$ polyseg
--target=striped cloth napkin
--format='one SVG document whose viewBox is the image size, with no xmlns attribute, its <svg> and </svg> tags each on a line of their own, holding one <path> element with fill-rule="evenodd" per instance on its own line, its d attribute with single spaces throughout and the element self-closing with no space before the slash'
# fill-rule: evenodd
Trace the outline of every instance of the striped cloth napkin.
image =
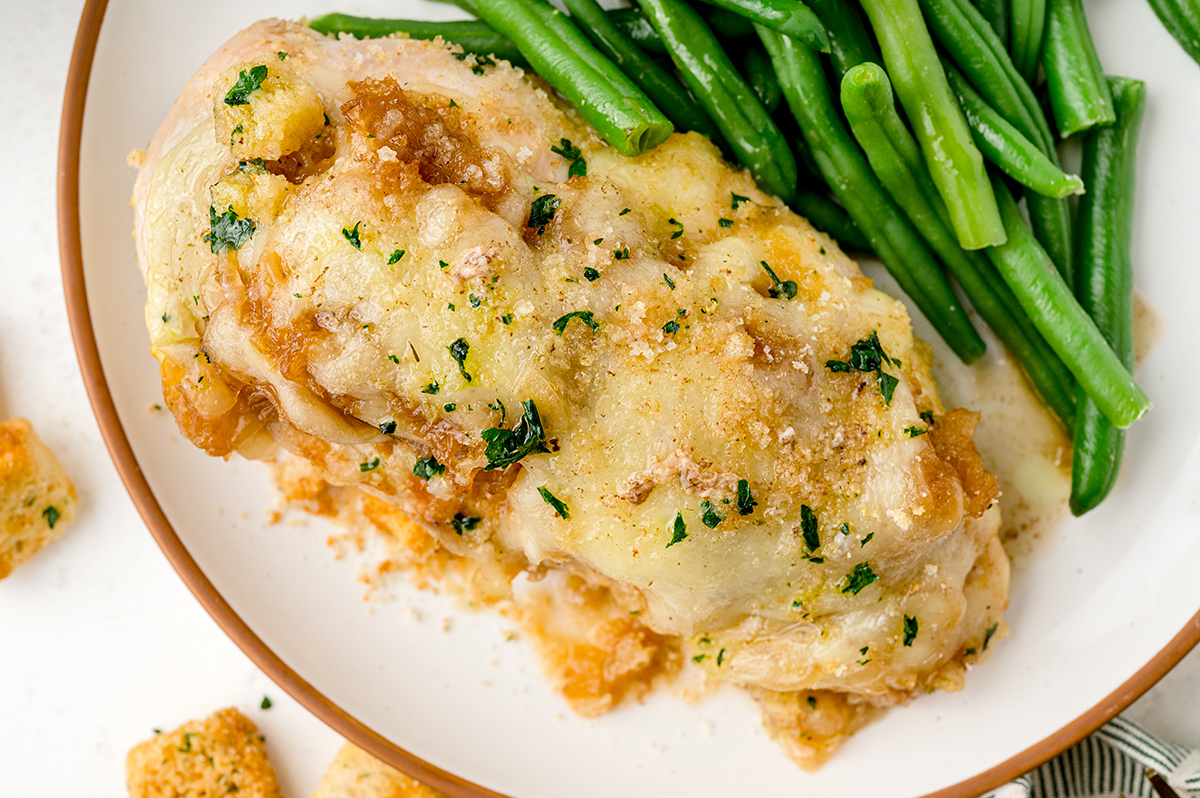
<svg viewBox="0 0 1200 798">
<path fill-rule="evenodd" d="M 1085 740 L 1038 768 L 988 794 L 983 798 L 1141 798 L 1162 798 L 1163 779 L 1183 798 L 1200 797 L 1200 751 L 1164 741 L 1123 717 L 1117 717 Z M 1148 769 L 1162 776 L 1157 790 L 1147 773 Z"/>
</svg>

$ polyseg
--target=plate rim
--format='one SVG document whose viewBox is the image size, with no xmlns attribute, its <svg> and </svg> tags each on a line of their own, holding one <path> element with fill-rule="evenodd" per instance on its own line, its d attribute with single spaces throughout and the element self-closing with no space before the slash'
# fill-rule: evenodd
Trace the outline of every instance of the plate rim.
<svg viewBox="0 0 1200 798">
<path fill-rule="evenodd" d="M 65 302 L 75 353 L 89 402 L 108 452 L 124 488 L 165 557 L 200 605 L 240 650 L 277 685 L 338 734 L 388 764 L 455 798 L 504 798 L 508 797 L 448 772 L 412 754 L 363 724 L 299 675 L 250 628 L 208 579 L 178 536 L 146 480 L 122 424 L 102 366 L 88 303 L 83 261 L 79 193 L 82 134 L 92 65 L 109 0 L 85 0 L 68 70 L 61 117 L 57 163 L 57 209 L 60 264 Z M 1200 611 L 1152 658 L 1121 685 L 1071 722 L 1006 760 L 978 774 L 928 794 L 921 798 L 971 798 L 993 789 L 1041 765 L 1094 732 L 1148 690 L 1200 642 Z"/>
</svg>

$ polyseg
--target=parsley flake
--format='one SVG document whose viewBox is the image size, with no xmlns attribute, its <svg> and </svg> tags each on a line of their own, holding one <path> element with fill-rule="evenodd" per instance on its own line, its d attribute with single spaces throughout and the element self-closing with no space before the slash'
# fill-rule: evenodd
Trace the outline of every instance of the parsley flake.
<svg viewBox="0 0 1200 798">
<path fill-rule="evenodd" d="M 61 514 L 57 507 L 50 505 L 42 513 L 42 515 L 47 524 L 50 529 L 53 529 L 60 518 Z"/>
<path fill-rule="evenodd" d="M 289 57 L 289 54 L 283 51 L 278 51 L 276 55 L 277 55 L 278 60 L 282 61 Z"/>
<path fill-rule="evenodd" d="M 718 221 L 719 226 L 723 228 L 731 228 L 733 225 L 733 220 L 726 218 L 720 218 Z"/>
<path fill-rule="evenodd" d="M 368 472 L 377 468 L 381 462 L 380 458 L 376 457 L 369 461 L 361 463 L 359 464 L 360 472 Z"/>
<path fill-rule="evenodd" d="M 256 227 L 255 223 L 252 219 L 239 217 L 230 204 L 227 210 L 218 216 L 214 206 L 210 206 L 210 232 L 204 235 L 203 240 L 209 243 L 212 254 L 218 254 L 223 251 L 237 251 L 253 234 Z"/>
<path fill-rule="evenodd" d="M 628 246 L 620 249 L 613 249 L 614 258 L 617 260 L 624 260 L 629 259 L 630 255 Z"/>
<path fill-rule="evenodd" d="M 917 617 L 905 615 L 903 621 L 903 646 L 910 648 L 918 633 L 919 626 Z"/>
<path fill-rule="evenodd" d="M 572 319 L 578 319 L 592 329 L 593 335 L 599 329 L 600 325 L 594 319 L 592 311 L 575 311 L 566 314 L 555 321 L 552 325 L 552 329 L 560 336 L 563 334 L 567 326 Z"/>
<path fill-rule="evenodd" d="M 527 227 L 536 228 L 539 235 L 543 233 L 546 226 L 550 223 L 561 204 L 561 200 L 555 194 L 545 194 L 534 199 L 531 204 L 529 218 L 527 222 Z"/>
<path fill-rule="evenodd" d="M 892 375 L 881 371 L 879 374 L 879 383 L 880 391 L 886 405 L 890 406 L 896 388 L 898 383 L 898 379 Z"/>
<path fill-rule="evenodd" d="M 447 412 L 451 412 L 455 411 L 457 406 L 456 403 L 446 403 L 444 406 L 444 410 Z"/>
<path fill-rule="evenodd" d="M 670 528 L 672 532 L 672 538 L 666 547 L 668 548 L 682 541 L 688 537 L 686 529 L 686 524 L 680 512 L 677 512 L 676 516 Z"/>
<path fill-rule="evenodd" d="M 630 213 L 631 212 L 630 208 L 627 207 L 620 211 L 619 216 L 624 216 Z"/>
<path fill-rule="evenodd" d="M 772 288 L 768 289 L 768 293 L 771 298 L 776 298 L 783 297 L 788 300 L 793 299 L 797 295 L 798 287 L 795 281 L 789 280 L 781 281 L 766 261 L 760 261 L 760 264 L 764 269 L 772 280 L 773 284 Z"/>
<path fill-rule="evenodd" d="M 986 651 L 989 645 L 991 640 L 998 629 L 999 622 L 995 623 L 986 630 L 981 650 Z"/>
<path fill-rule="evenodd" d="M 753 497 L 750 486 L 747 480 L 743 479 L 739 479 L 737 486 L 737 491 L 736 506 L 740 515 L 744 516 L 752 513 L 754 508 L 757 504 Z"/>
<path fill-rule="evenodd" d="M 543 486 L 538 488 L 538 492 L 546 503 L 551 506 L 559 517 L 565 520 L 570 519 L 570 513 L 567 505 L 556 497 L 546 488 Z"/>
<path fill-rule="evenodd" d="M 725 520 L 725 516 L 719 513 L 709 500 L 705 500 L 701 503 L 702 515 L 702 523 L 710 529 L 715 527 Z"/>
<path fill-rule="evenodd" d="M 806 700 L 807 703 L 810 708 L 815 710 L 817 706 L 817 700 L 815 696 L 809 695 Z"/>
<path fill-rule="evenodd" d="M 559 146 L 551 146 L 551 151 L 557 153 L 570 163 L 568 170 L 568 178 L 587 175 L 587 164 L 580 149 L 573 145 L 571 141 L 561 137 Z"/>
<path fill-rule="evenodd" d="M 878 579 L 878 577 L 872 570 L 870 566 L 867 562 L 862 562 L 857 564 L 851 573 L 847 574 L 846 579 L 846 585 L 840 589 L 841 594 L 849 593 L 856 596 L 863 589 Z"/>
<path fill-rule="evenodd" d="M 880 392 L 886 404 L 890 406 L 899 379 L 883 371 L 884 365 L 897 366 L 901 363 L 886 354 L 879 341 L 877 332 L 873 330 L 867 338 L 861 339 L 852 346 L 848 361 L 830 360 L 825 363 L 831 372 L 847 373 L 854 370 L 866 373 L 873 372 L 877 374 Z"/>
<path fill-rule="evenodd" d="M 865 536 L 860 543 L 860 548 L 866 545 L 874 536 L 874 530 Z"/>
<path fill-rule="evenodd" d="M 357 250 L 362 251 L 362 245 L 360 235 L 360 229 L 361 221 L 355 224 L 353 228 L 348 228 L 344 227 L 341 232 L 343 237 Z"/>
<path fill-rule="evenodd" d="M 397 249 L 392 252 L 387 261 L 388 265 L 393 265 L 400 261 L 400 259 L 406 254 L 404 249 Z"/>
<path fill-rule="evenodd" d="M 450 525 L 459 536 L 463 535 L 464 531 L 472 531 L 478 526 L 482 519 L 479 517 L 468 516 L 462 513 L 456 513 L 452 520 L 450 521 Z"/>
<path fill-rule="evenodd" d="M 671 290 L 675 290 L 676 285 L 672 279 L 665 273 L 663 273 L 663 278 L 666 284 Z"/>
<path fill-rule="evenodd" d="M 593 282 L 601 277 L 601 273 L 593 267 L 586 267 L 583 271 L 583 275 L 589 282 Z"/>
<path fill-rule="evenodd" d="M 387 355 L 388 360 L 389 360 L 395 364 L 399 364 L 400 361 L 397 355 L 391 354 Z"/>
<path fill-rule="evenodd" d="M 501 322 L 506 325 L 510 325 L 512 323 L 513 317 L 511 313 L 506 313 L 500 317 Z"/>
<path fill-rule="evenodd" d="M 429 395 L 437 395 L 440 391 L 440 386 L 439 381 L 435 380 L 428 384 L 421 389 L 420 392 Z"/>
<path fill-rule="evenodd" d="M 731 209 L 737 210 L 740 204 L 750 202 L 749 197 L 743 196 L 733 192 L 731 192 Z"/>
<path fill-rule="evenodd" d="M 820 542 L 817 516 L 813 510 L 806 505 L 802 505 L 801 510 L 801 532 L 806 546 L 810 552 L 815 552 L 820 546 Z"/>
<path fill-rule="evenodd" d="M 416 461 L 413 468 L 413 474 L 422 479 L 427 481 L 436 476 L 441 476 L 445 471 L 445 466 L 437 461 L 435 457 L 431 456 Z"/>
<path fill-rule="evenodd" d="M 529 454 L 550 453 L 550 449 L 546 446 L 546 437 L 538 411 L 533 399 L 521 402 L 524 411 L 522 417 L 512 429 L 490 428 L 483 431 L 480 436 L 487 444 L 485 453 L 488 461 L 485 471 L 504 470 Z"/>
<path fill-rule="evenodd" d="M 249 105 L 248 95 L 260 89 L 262 84 L 268 76 L 268 69 L 266 65 L 257 65 L 248 70 L 241 70 L 235 83 L 224 96 L 224 103 L 229 106 Z"/>
<path fill-rule="evenodd" d="M 470 345 L 465 338 L 461 337 L 457 339 L 447 348 L 451 355 L 458 365 L 460 372 L 464 379 L 468 382 L 472 382 L 472 377 L 465 368 L 465 360 L 468 354 Z"/>
<path fill-rule="evenodd" d="M 270 698 L 264 695 L 259 707 L 264 710 L 270 709 L 274 705 Z"/>
<path fill-rule="evenodd" d="M 673 228 L 677 228 L 672 233 L 670 237 L 672 240 L 680 238 L 684 232 L 684 225 L 674 218 L 670 218 L 668 222 Z"/>
<path fill-rule="evenodd" d="M 850 534 L 851 530 L 850 526 L 848 522 L 843 522 L 838 528 L 842 535 L 847 536 Z"/>
<path fill-rule="evenodd" d="M 379 426 L 381 433 L 388 435 L 394 434 L 397 428 L 397 422 L 393 420 L 382 422 Z"/>
<path fill-rule="evenodd" d="M 910 426 L 905 428 L 904 432 L 907 438 L 913 438 L 928 433 L 928 428 L 921 428 L 914 426 Z"/>
</svg>

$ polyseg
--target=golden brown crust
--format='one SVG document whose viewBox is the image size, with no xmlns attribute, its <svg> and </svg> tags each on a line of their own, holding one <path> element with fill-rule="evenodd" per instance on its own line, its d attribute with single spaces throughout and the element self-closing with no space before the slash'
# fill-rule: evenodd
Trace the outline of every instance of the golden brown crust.
<svg viewBox="0 0 1200 798">
<path fill-rule="evenodd" d="M 956 472 L 967 501 L 966 511 L 971 517 L 980 518 L 1000 495 L 999 483 L 995 475 L 987 469 L 973 439 L 980 417 L 979 413 L 960 408 L 956 408 L 942 415 L 929 431 L 930 442 L 939 456 Z"/>
<path fill-rule="evenodd" d="M 40 440 L 26 419 L 15 418 L 0 424 L 0 580 L 8 575 L 12 569 L 30 558 L 46 545 L 60 536 L 75 516 L 76 504 L 75 488 L 54 455 Z"/>
<path fill-rule="evenodd" d="M 328 767 L 322 780 L 312 798 L 443 798 L 443 793 L 426 786 L 373 757 L 350 743 L 345 743 Z"/>
<path fill-rule="evenodd" d="M 274 771 L 268 760 L 263 737 L 252 722 L 234 708 L 220 711 L 201 721 L 191 721 L 168 733 L 162 733 L 132 748 L 126 759 L 127 786 L 131 798 L 212 798 L 234 793 L 240 798 L 281 798 Z"/>
</svg>

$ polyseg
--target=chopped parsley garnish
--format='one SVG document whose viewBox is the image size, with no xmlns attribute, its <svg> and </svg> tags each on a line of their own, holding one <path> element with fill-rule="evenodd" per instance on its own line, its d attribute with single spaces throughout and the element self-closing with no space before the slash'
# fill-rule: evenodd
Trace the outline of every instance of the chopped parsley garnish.
<svg viewBox="0 0 1200 798">
<path fill-rule="evenodd" d="M 572 144 L 569 140 L 562 138 L 558 146 L 551 146 L 551 151 L 557 153 L 566 160 L 571 162 L 568 171 L 568 178 L 579 176 L 586 176 L 587 172 L 587 164 L 580 149 Z"/>
<path fill-rule="evenodd" d="M 191 738 L 198 735 L 198 733 L 192 732 L 186 732 L 183 734 L 184 740 L 184 747 L 177 747 L 176 751 L 183 753 L 190 753 L 192 750 Z"/>
<path fill-rule="evenodd" d="M 289 54 L 283 51 L 278 51 L 277 56 L 278 60 L 282 61 L 289 57 Z"/>
<path fill-rule="evenodd" d="M 238 134 L 244 133 L 244 126 L 240 123 L 231 131 L 230 144 L 231 149 L 236 143 Z"/>
<path fill-rule="evenodd" d="M 813 510 L 806 505 L 802 505 L 801 510 L 801 532 L 806 546 L 810 552 L 815 552 L 820 546 L 820 542 L 817 516 Z"/>
<path fill-rule="evenodd" d="M 715 527 L 725 520 L 725 516 L 717 512 L 711 501 L 705 500 L 701 503 L 702 515 L 702 523 L 710 529 Z"/>
<path fill-rule="evenodd" d="M 60 518 L 61 514 L 57 507 L 50 505 L 41 513 L 49 528 L 53 529 Z"/>
<path fill-rule="evenodd" d="M 443 260 L 439 260 L 439 266 L 441 269 L 445 269 L 449 266 L 448 262 L 447 262 Z"/>
<path fill-rule="evenodd" d="M 400 361 L 397 355 L 391 354 L 387 355 L 388 360 L 389 360 L 395 364 L 399 364 Z"/>
<path fill-rule="evenodd" d="M 264 710 L 270 709 L 274 705 L 270 698 L 264 695 L 259 707 Z"/>
<path fill-rule="evenodd" d="M 860 543 L 860 548 L 866 545 L 874 536 L 874 531 L 872 531 L 863 538 Z"/>
<path fill-rule="evenodd" d="M 921 428 L 914 426 L 910 426 L 905 428 L 904 432 L 907 438 L 913 438 L 928 433 L 928 428 Z"/>
<path fill-rule="evenodd" d="M 851 573 L 847 574 L 846 579 L 846 585 L 839 591 L 844 594 L 848 593 L 856 595 L 867 586 L 876 581 L 878 577 L 872 570 L 867 562 L 863 562 L 856 565 Z"/>
<path fill-rule="evenodd" d="M 485 68 L 491 66 L 495 66 L 495 61 L 489 56 L 465 52 L 454 54 L 456 59 L 465 63 L 468 58 L 474 59 L 471 69 L 474 75 L 481 76 L 485 74 Z"/>
<path fill-rule="evenodd" d="M 614 258 L 617 260 L 622 260 L 629 259 L 630 255 L 628 246 L 620 249 L 613 249 Z"/>
<path fill-rule="evenodd" d="M 593 311 L 575 311 L 566 314 L 555 321 L 552 325 L 552 329 L 560 336 L 563 334 L 567 326 L 572 319 L 578 319 L 589 327 L 594 333 L 599 330 L 600 324 L 594 320 Z"/>
<path fill-rule="evenodd" d="M 501 322 L 506 325 L 511 325 L 513 318 L 511 313 L 506 313 L 500 317 Z"/>
<path fill-rule="evenodd" d="M 698 653 L 700 654 L 693 655 L 692 658 L 693 663 L 698 664 L 708 657 L 708 654 L 704 653 Z"/>
<path fill-rule="evenodd" d="M 676 516 L 670 528 L 672 532 L 672 538 L 666 547 L 668 548 L 682 541 L 688 537 L 686 524 L 680 512 L 677 512 Z"/>
<path fill-rule="evenodd" d="M 733 220 L 726 218 L 720 218 L 718 221 L 719 226 L 723 228 L 731 228 L 733 225 Z"/>
<path fill-rule="evenodd" d="M 369 461 L 365 462 L 359 464 L 360 472 L 368 472 L 377 468 L 381 462 L 380 458 L 376 457 Z"/>
<path fill-rule="evenodd" d="M 342 236 L 357 250 L 362 251 L 362 245 L 360 235 L 360 229 L 361 221 L 355 224 L 353 228 L 342 228 Z"/>
<path fill-rule="evenodd" d="M 479 297 L 474 294 L 469 294 L 469 303 L 473 308 L 477 308 L 481 306 L 482 301 Z"/>
<path fill-rule="evenodd" d="M 387 261 L 388 265 L 393 265 L 400 261 L 400 260 L 405 254 L 405 250 L 401 249 L 397 249 L 392 252 Z"/>
<path fill-rule="evenodd" d="M 999 622 L 995 623 L 986 630 L 981 650 L 986 651 L 991 640 L 998 629 Z"/>
<path fill-rule="evenodd" d="M 899 366 L 900 361 L 888 356 L 882 348 L 876 331 L 872 331 L 869 337 L 861 339 L 852 346 L 849 361 L 830 360 L 826 362 L 826 367 L 832 372 L 848 373 L 854 370 L 866 373 L 873 372 L 877 373 L 880 392 L 886 404 L 890 406 L 898 382 L 897 378 L 883 371 L 883 365 Z"/>
<path fill-rule="evenodd" d="M 469 351 L 469 344 L 466 339 L 461 337 L 457 339 L 447 348 L 451 355 L 458 365 L 460 372 L 464 379 L 468 382 L 472 382 L 472 377 L 465 368 L 465 360 Z"/>
<path fill-rule="evenodd" d="M 570 513 L 567 505 L 556 497 L 546 487 L 538 487 L 538 491 L 544 501 L 552 507 L 557 515 L 565 520 L 570 519 Z"/>
<path fill-rule="evenodd" d="M 731 192 L 731 209 L 737 210 L 740 204 L 751 202 L 748 197 Z"/>
<path fill-rule="evenodd" d="M 919 626 L 917 617 L 905 615 L 903 621 L 903 646 L 910 648 L 918 633 Z"/>
<path fill-rule="evenodd" d="M 583 271 L 584 276 L 589 282 L 593 282 L 601 276 L 600 272 L 594 268 L 590 267 L 586 267 Z"/>
<path fill-rule="evenodd" d="M 464 531 L 472 531 L 478 526 L 482 519 L 478 517 L 467 516 L 462 513 L 456 513 L 452 520 L 450 521 L 450 525 L 459 536 L 463 535 Z"/>
<path fill-rule="evenodd" d="M 447 412 L 451 412 L 455 411 L 457 406 L 456 403 L 446 403 L 444 406 L 444 410 Z"/>
<path fill-rule="evenodd" d="M 736 506 L 739 514 L 744 516 L 752 513 L 754 508 L 757 504 L 753 497 L 748 481 L 744 479 L 740 479 L 737 484 L 737 491 Z"/>
<path fill-rule="evenodd" d="M 677 320 L 672 320 L 663 325 L 662 329 L 665 333 L 673 335 L 678 332 L 680 326 Z"/>
<path fill-rule="evenodd" d="M 238 250 L 254 233 L 256 226 L 252 219 L 239 217 L 230 204 L 224 213 L 218 215 L 214 207 L 210 205 L 210 232 L 204 235 L 203 240 L 208 243 L 213 254 L 218 254 L 223 251 Z"/>
<path fill-rule="evenodd" d="M 413 474 L 422 479 L 427 481 L 436 476 L 441 476 L 445 471 L 445 466 L 437 461 L 437 459 L 433 456 L 416 460 L 413 469 Z"/>
<path fill-rule="evenodd" d="M 806 700 L 808 706 L 812 709 L 816 709 L 817 705 L 817 700 L 815 696 L 809 695 Z"/>
<path fill-rule="evenodd" d="M 838 528 L 842 535 L 847 536 L 850 534 L 851 530 L 850 526 L 848 522 L 843 522 Z"/>
<path fill-rule="evenodd" d="M 632 209 L 628 208 L 624 208 L 621 212 L 620 210 L 619 216 L 624 216 L 630 213 Z"/>
<path fill-rule="evenodd" d="M 528 400 L 521 403 L 524 411 L 522 417 L 512 429 L 490 428 L 483 431 L 480 436 L 487 444 L 485 454 L 489 462 L 484 471 L 503 470 L 530 454 L 549 453 L 550 449 L 546 445 L 545 433 L 534 400 Z"/>
<path fill-rule="evenodd" d="M 671 290 L 675 290 L 676 285 L 672 279 L 665 273 L 663 273 L 663 278 L 666 284 Z"/>
<path fill-rule="evenodd" d="M 262 84 L 268 76 L 268 69 L 266 65 L 257 65 L 248 70 L 241 70 L 235 83 L 224 96 L 224 104 L 231 106 L 245 105 L 249 103 L 248 95 L 260 89 Z"/>
<path fill-rule="evenodd" d="M 683 234 L 685 229 L 683 224 L 674 218 L 670 218 L 668 222 L 674 229 L 670 237 L 672 240 L 680 238 Z"/>
<path fill-rule="evenodd" d="M 722 664 L 725 657 L 726 650 L 727 649 L 723 648 L 719 650 L 716 660 L 716 663 L 719 668 Z"/>
<path fill-rule="evenodd" d="M 531 205 L 527 227 L 536 228 L 539 235 L 543 233 L 546 226 L 550 223 L 561 204 L 561 200 L 555 194 L 545 194 L 534 199 Z"/>
<path fill-rule="evenodd" d="M 780 298 L 781 296 L 788 300 L 793 299 L 797 295 L 798 287 L 795 281 L 789 280 L 781 281 L 766 261 L 760 261 L 760 264 L 771 278 L 773 285 L 768 291 L 770 298 Z"/>
<path fill-rule="evenodd" d="M 424 386 L 419 392 L 430 395 L 437 395 L 440 391 L 440 383 L 435 379 L 434 381 Z"/>
<path fill-rule="evenodd" d="M 386 435 L 394 434 L 397 428 L 397 422 L 393 420 L 382 422 L 379 426 L 381 432 Z"/>
<path fill-rule="evenodd" d="M 934 424 L 934 415 L 932 411 L 927 410 L 919 412 L 920 418 L 928 424 L 928 425 L 933 426 Z"/>
</svg>

